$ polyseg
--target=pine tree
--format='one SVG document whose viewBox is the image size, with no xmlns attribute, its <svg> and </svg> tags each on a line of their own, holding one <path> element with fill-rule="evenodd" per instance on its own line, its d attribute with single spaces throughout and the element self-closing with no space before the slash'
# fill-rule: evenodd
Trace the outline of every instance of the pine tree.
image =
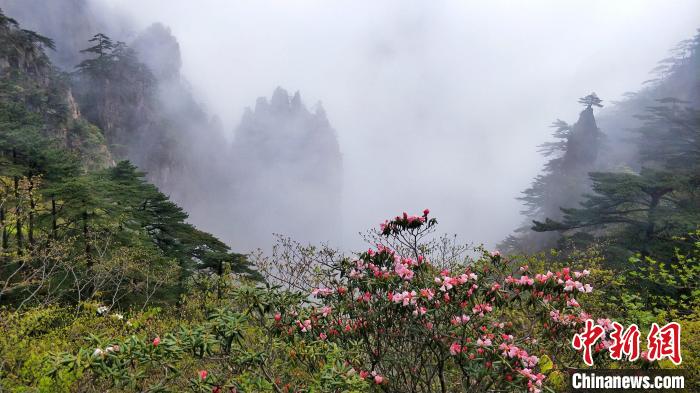
<svg viewBox="0 0 700 393">
<path fill-rule="evenodd" d="M 576 123 L 572 125 L 559 119 L 552 124 L 556 141 L 542 144 L 540 151 L 545 157 L 551 157 L 544 167 L 543 173 L 537 176 L 530 187 L 523 192 L 523 196 L 519 198 L 525 204 L 525 210 L 521 212 L 530 220 L 543 220 L 547 217 L 559 220 L 562 216 L 560 208 L 570 206 L 581 198 L 581 194 L 589 189 L 587 175 L 595 166 L 603 135 L 597 126 L 592 106 L 602 107 L 601 101 L 594 92 L 578 100 L 585 107 Z M 529 223 L 516 230 L 516 234 L 510 236 L 498 246 L 506 252 L 533 252 L 548 248 L 555 247 L 559 236 L 555 233 L 537 233 L 532 231 Z"/>
<path fill-rule="evenodd" d="M 533 229 L 538 232 L 557 231 L 571 236 L 583 232 L 595 237 L 608 239 L 621 248 L 623 257 L 638 251 L 643 257 L 651 255 L 658 258 L 669 258 L 672 251 L 667 246 L 675 236 L 681 236 L 693 231 L 700 220 L 700 110 L 679 106 L 677 100 L 662 100 L 661 105 L 648 108 L 647 113 L 640 117 L 646 121 L 638 130 L 640 137 L 637 142 L 640 152 L 641 170 L 612 173 L 597 172 L 589 174 L 593 184 L 593 193 L 588 195 L 578 208 L 562 208 L 563 219 L 535 220 Z"/>
</svg>

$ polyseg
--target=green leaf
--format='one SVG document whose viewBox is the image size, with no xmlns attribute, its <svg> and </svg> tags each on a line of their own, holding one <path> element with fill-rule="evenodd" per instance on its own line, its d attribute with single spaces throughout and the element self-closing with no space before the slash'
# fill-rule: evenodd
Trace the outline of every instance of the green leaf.
<svg viewBox="0 0 700 393">
<path fill-rule="evenodd" d="M 546 374 L 552 369 L 554 365 L 552 361 L 548 355 L 543 355 L 540 359 L 539 363 L 540 369 L 542 373 Z"/>
</svg>

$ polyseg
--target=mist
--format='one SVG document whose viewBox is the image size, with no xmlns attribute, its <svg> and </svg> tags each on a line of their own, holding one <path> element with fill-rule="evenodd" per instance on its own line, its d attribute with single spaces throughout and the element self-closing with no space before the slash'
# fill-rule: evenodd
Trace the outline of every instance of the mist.
<svg viewBox="0 0 700 393">
<path fill-rule="evenodd" d="M 402 211 L 417 212 L 429 207 L 440 222 L 440 232 L 457 233 L 461 239 L 493 247 L 523 221 L 519 195 L 545 163 L 536 146 L 551 139 L 549 124 L 557 118 L 575 121 L 581 108 L 576 99 L 594 91 L 609 105 L 628 91 L 638 90 L 656 64 L 678 42 L 691 36 L 700 23 L 695 1 L 657 1 L 497 2 L 315 1 L 289 2 L 202 0 L 197 2 L 154 0 L 93 0 L 91 5 L 102 12 L 123 16 L 113 30 L 133 37 L 156 21 L 168 27 L 179 43 L 182 65 L 181 72 L 208 116 L 217 116 L 224 139 L 232 144 L 246 108 L 254 108 L 257 97 L 270 97 L 277 86 L 300 94 L 307 107 L 321 102 L 338 140 L 342 161 L 341 236 L 333 242 L 345 249 L 355 249 L 362 244 L 357 234 Z M 237 240 L 235 217 L 211 213 L 211 198 L 191 198 L 185 205 L 197 227 L 210 230 L 241 251 L 269 243 L 270 239 Z M 323 236 L 300 229 L 291 230 L 304 241 L 324 241 Z M 308 215 L 313 215 L 314 195 L 308 195 L 309 206 L 298 207 Z M 213 156 L 204 143 L 197 146 L 199 157 Z M 240 203 L 220 194 L 219 203 Z M 211 149 L 221 149 L 219 139 L 212 137 Z M 227 193 L 225 186 L 213 192 Z M 313 219 L 303 224 L 313 227 Z"/>
</svg>

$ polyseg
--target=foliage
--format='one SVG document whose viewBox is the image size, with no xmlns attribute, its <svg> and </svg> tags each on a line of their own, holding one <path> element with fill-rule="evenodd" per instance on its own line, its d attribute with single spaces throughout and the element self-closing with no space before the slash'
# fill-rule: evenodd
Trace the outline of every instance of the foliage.
<svg viewBox="0 0 700 393">
<path fill-rule="evenodd" d="M 77 304 L 88 299 L 103 302 L 112 307 L 146 306 L 153 303 L 173 302 L 177 299 L 189 275 L 201 269 L 221 274 L 226 266 L 237 272 L 256 276 L 247 266 L 245 256 L 231 252 L 223 242 L 187 223 L 187 214 L 154 186 L 145 180 L 145 175 L 128 162 L 114 163 L 102 130 L 82 117 L 71 95 L 67 78 L 49 67 L 38 76 L 11 62 L 7 71 L 0 75 L 0 281 L 0 304 L 20 308 L 32 305 Z M 102 38 L 94 52 L 101 48 L 121 67 L 134 56 L 122 44 L 111 45 Z M 0 39 L 15 40 L 16 24 L 3 16 Z M 34 48 L 43 55 L 42 46 L 35 42 Z M 94 66 L 86 63 L 84 73 Z"/>
<path fill-rule="evenodd" d="M 697 154 L 697 147 L 700 140 L 700 117 L 695 109 L 679 107 L 676 100 L 664 100 L 661 105 L 648 108 L 644 125 L 638 129 L 642 168 L 637 172 L 594 172 L 590 174 L 593 193 L 586 195 L 579 208 L 562 208 L 563 216 L 561 220 L 547 219 L 542 222 L 536 220 L 533 229 L 537 231 L 559 231 L 570 234 L 583 232 L 604 238 L 614 239 L 613 243 L 624 252 L 616 254 L 625 258 L 636 252 L 641 253 L 643 258 L 648 256 L 666 258 L 673 257 L 673 248 L 668 246 L 674 236 L 683 235 L 695 229 L 700 219 L 700 201 L 698 197 L 698 175 L 700 168 L 700 158 Z"/>
</svg>

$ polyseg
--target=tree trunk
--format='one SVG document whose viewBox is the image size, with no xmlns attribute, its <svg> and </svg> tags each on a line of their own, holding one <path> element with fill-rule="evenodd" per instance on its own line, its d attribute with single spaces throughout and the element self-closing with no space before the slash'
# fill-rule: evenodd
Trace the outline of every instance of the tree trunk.
<svg viewBox="0 0 700 393">
<path fill-rule="evenodd" d="M 17 252 L 19 256 L 23 255 L 23 241 L 22 224 L 20 216 L 21 214 L 21 209 L 19 195 L 19 179 L 16 175 L 14 178 L 14 190 L 16 202 L 15 210 L 16 218 L 16 230 Z"/>
<path fill-rule="evenodd" d="M 92 267 L 92 259 L 90 253 L 91 252 L 89 239 L 88 236 L 88 214 L 87 210 L 85 210 L 82 215 L 83 221 L 83 235 L 85 246 L 85 253 L 88 267 Z"/>
<path fill-rule="evenodd" d="M 663 196 L 668 193 L 674 190 L 671 188 L 663 188 L 661 189 L 657 189 L 649 193 L 650 199 L 649 208 L 647 212 L 647 220 L 644 232 L 644 244 L 642 245 L 641 256 L 643 262 L 650 254 L 650 244 L 656 236 L 655 231 L 656 230 L 655 223 L 655 212 Z"/>
<path fill-rule="evenodd" d="M 36 206 L 36 202 L 35 202 L 33 194 L 34 190 L 34 186 L 33 177 L 29 176 L 29 189 L 30 209 L 28 219 L 29 220 L 28 225 L 28 241 L 30 249 L 32 249 L 34 245 L 34 214 Z"/>
<path fill-rule="evenodd" d="M 0 227 L 2 227 L 1 252 L 6 252 L 8 248 L 8 234 L 7 229 L 5 223 L 5 210 L 4 206 L 0 208 Z"/>
<path fill-rule="evenodd" d="M 57 240 L 57 217 L 56 206 L 55 197 L 53 194 L 51 197 L 51 215 L 52 219 L 51 236 L 53 240 Z"/>
</svg>

